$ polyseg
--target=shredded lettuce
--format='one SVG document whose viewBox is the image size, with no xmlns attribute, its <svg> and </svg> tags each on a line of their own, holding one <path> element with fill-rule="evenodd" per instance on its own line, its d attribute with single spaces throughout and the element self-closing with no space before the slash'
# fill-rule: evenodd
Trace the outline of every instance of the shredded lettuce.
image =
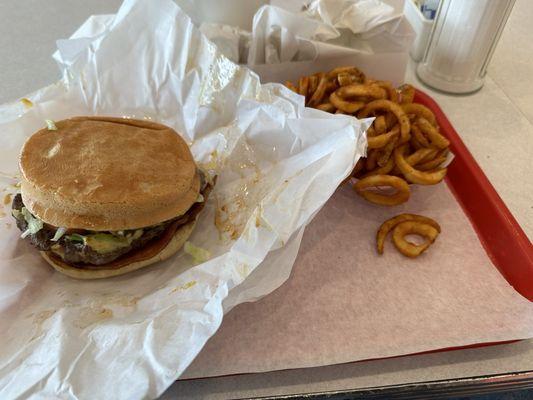
<svg viewBox="0 0 533 400">
<path fill-rule="evenodd" d="M 66 233 L 67 229 L 63 227 L 59 227 L 56 231 L 54 236 L 51 240 L 51 241 L 56 242 Z"/>
<path fill-rule="evenodd" d="M 21 211 L 17 210 L 18 209 L 13 209 L 12 211 L 12 215 L 17 219 L 18 219 L 22 217 L 22 215 Z"/>
<path fill-rule="evenodd" d="M 200 247 L 193 245 L 191 242 L 187 241 L 184 245 L 184 252 L 188 254 L 193 258 L 193 262 L 196 264 L 200 264 L 210 259 L 211 255 L 209 251 Z"/>
<path fill-rule="evenodd" d="M 21 211 L 22 215 L 27 223 L 27 229 L 21 234 L 21 238 L 24 238 L 31 234 L 35 234 L 36 233 L 43 228 L 43 222 L 39 219 L 35 217 L 24 207 L 22 207 Z"/>
<path fill-rule="evenodd" d="M 34 105 L 32 101 L 27 98 L 23 98 L 20 100 L 25 107 L 30 108 L 34 106 L 32 105 Z"/>
<path fill-rule="evenodd" d="M 45 120 L 47 127 L 47 129 L 50 130 L 58 130 L 57 126 L 56 126 L 54 121 L 49 119 L 47 119 Z"/>
<path fill-rule="evenodd" d="M 205 201 L 204 196 L 200 193 L 199 193 L 197 198 L 195 202 L 200 203 L 204 202 Z"/>
</svg>

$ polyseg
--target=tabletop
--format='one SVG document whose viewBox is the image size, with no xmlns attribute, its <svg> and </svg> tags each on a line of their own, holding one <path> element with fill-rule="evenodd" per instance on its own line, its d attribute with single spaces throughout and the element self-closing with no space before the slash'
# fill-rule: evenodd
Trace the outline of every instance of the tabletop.
<svg viewBox="0 0 533 400">
<path fill-rule="evenodd" d="M 353 398 L 383 395 L 387 398 L 397 398 L 424 389 L 427 393 L 441 393 L 443 386 L 448 392 L 465 393 L 473 388 L 478 392 L 533 386 L 533 339 L 510 344 L 381 360 L 305 369 L 194 380 L 177 381 L 161 398 L 215 399 L 281 396 L 302 393 L 350 393 Z M 416 78 L 414 63 L 410 63 L 406 79 L 431 95 L 440 105 L 483 170 L 529 238 L 533 239 L 533 180 L 530 173 L 533 168 L 533 82 L 533 43 L 530 39 L 530 24 L 533 19 L 533 1 L 517 0 L 492 60 L 484 87 L 477 93 L 467 96 L 453 96 L 436 92 L 425 87 Z M 121 0 L 49 0 L 45 3 L 37 0 L 26 0 L 19 2 L 0 0 L 0 104 L 17 100 L 29 93 L 59 79 L 59 70 L 51 57 L 55 47 L 55 40 L 68 37 L 90 14 L 114 13 L 120 4 Z M 478 379 L 492 375 L 492 379 Z"/>
</svg>

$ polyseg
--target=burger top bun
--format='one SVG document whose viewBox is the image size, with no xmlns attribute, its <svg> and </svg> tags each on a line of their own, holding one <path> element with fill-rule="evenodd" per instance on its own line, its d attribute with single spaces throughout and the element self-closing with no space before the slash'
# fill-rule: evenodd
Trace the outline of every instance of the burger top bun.
<svg viewBox="0 0 533 400">
<path fill-rule="evenodd" d="M 200 180 L 196 165 L 186 142 L 171 128 L 154 122 L 106 117 L 76 117 L 56 122 L 57 130 L 42 129 L 30 137 L 23 146 L 19 162 L 22 175 L 21 186 L 22 197 L 25 205 L 31 213 L 50 225 L 78 229 L 110 231 L 145 227 L 179 216 L 186 212 L 197 199 L 200 189 Z"/>
</svg>

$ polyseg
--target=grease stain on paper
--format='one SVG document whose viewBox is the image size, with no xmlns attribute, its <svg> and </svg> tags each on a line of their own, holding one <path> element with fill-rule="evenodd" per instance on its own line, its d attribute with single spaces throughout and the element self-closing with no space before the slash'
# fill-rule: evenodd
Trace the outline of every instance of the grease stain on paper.
<svg viewBox="0 0 533 400">
<path fill-rule="evenodd" d="M 103 298 L 94 303 L 99 306 L 112 305 L 118 305 L 124 307 L 132 307 L 136 306 L 141 297 L 137 296 L 134 296 L 119 294 L 111 294 L 107 295 L 104 295 Z"/>
<path fill-rule="evenodd" d="M 112 306 L 118 306 L 127 308 L 136 306 L 141 297 L 114 293 L 109 293 L 105 294 L 102 294 L 96 299 L 85 305 L 67 300 L 63 302 L 62 306 L 66 308 L 77 308 L 78 319 L 74 320 L 73 325 L 79 328 L 84 329 L 95 324 L 109 319 L 113 317 L 113 313 Z M 63 297 L 67 293 L 61 292 L 57 294 L 61 297 Z M 79 294 L 75 293 L 76 297 Z"/>
<path fill-rule="evenodd" d="M 235 241 L 242 233 L 254 207 L 256 202 L 260 199 L 261 195 L 257 192 L 256 187 L 262 177 L 261 171 L 257 165 L 253 160 L 253 151 L 246 142 L 240 142 L 240 149 L 235 150 L 236 153 L 245 155 L 245 159 L 229 161 L 227 167 L 238 174 L 241 178 L 241 182 L 235 186 L 233 191 L 222 198 L 223 196 L 215 195 L 216 208 L 215 209 L 215 225 L 218 229 L 220 238 L 228 238 Z"/>
<path fill-rule="evenodd" d="M 190 281 L 181 286 L 178 286 L 173 289 L 172 289 L 170 293 L 174 293 L 178 291 L 184 291 L 191 288 L 197 284 L 197 281 L 195 280 L 191 281 Z"/>
<path fill-rule="evenodd" d="M 12 195 L 11 193 L 7 193 L 7 195 L 6 193 L 3 199 L 3 204 L 6 205 L 10 204 L 12 200 Z"/>
<path fill-rule="evenodd" d="M 239 207 L 245 204 L 243 200 L 238 194 L 234 194 L 234 202 L 220 205 L 219 196 L 215 196 L 216 205 L 215 216 L 215 225 L 219 232 L 221 238 L 228 235 L 231 240 L 236 240 L 240 235 L 245 225 L 237 221 L 239 214 Z"/>
<path fill-rule="evenodd" d="M 271 231 L 275 231 L 274 230 L 273 228 L 265 218 L 264 213 L 263 202 L 258 205 L 256 216 L 255 223 L 256 228 L 262 227 Z"/>
<path fill-rule="evenodd" d="M 204 79 L 202 80 L 198 99 L 200 106 L 213 106 L 217 98 L 217 94 L 221 92 L 231 81 L 238 81 L 238 76 L 242 73 L 242 69 L 221 55 L 213 44 L 209 44 L 206 49 L 212 56 L 212 62 L 209 66 L 209 71 L 204 75 Z"/>
<path fill-rule="evenodd" d="M 200 168 L 205 171 L 210 171 L 217 170 L 218 164 L 218 153 L 216 149 L 210 153 L 209 161 L 208 162 L 199 164 Z"/>
<path fill-rule="evenodd" d="M 127 295 L 119 293 L 103 293 L 89 303 L 85 303 L 91 308 L 106 308 L 109 306 L 117 305 L 123 307 L 135 307 L 141 298 L 140 296 L 135 296 Z M 74 306 L 81 306 L 78 304 Z"/>
<path fill-rule="evenodd" d="M 43 335 L 43 324 L 58 311 L 54 309 L 47 309 L 36 313 L 30 313 L 27 318 L 33 317 L 32 323 L 35 328 L 35 332 L 30 339 L 30 341 L 36 340 Z"/>
<path fill-rule="evenodd" d="M 113 317 L 113 312 L 107 305 L 118 305 L 124 307 L 135 307 L 140 299 L 140 296 L 133 296 L 117 294 L 110 294 L 108 295 L 103 295 L 101 299 L 92 302 L 87 306 L 81 306 L 81 304 L 73 302 L 69 300 L 65 300 L 62 305 L 63 308 L 78 308 L 77 312 L 78 318 L 73 321 L 73 325 L 81 329 L 84 329 L 95 324 L 109 319 Z M 59 309 L 47 309 L 36 313 L 31 313 L 25 316 L 25 318 L 32 318 L 32 323 L 35 328 L 35 332 L 29 341 L 35 340 L 43 335 L 43 324 L 56 313 Z M 67 294 L 64 292 L 56 293 L 61 297 Z"/>
<path fill-rule="evenodd" d="M 79 311 L 79 318 L 73 321 L 73 325 L 81 329 L 84 329 L 90 326 L 100 322 L 104 321 L 113 317 L 113 313 L 110 309 L 103 307 L 82 307 Z"/>
<path fill-rule="evenodd" d="M 234 193 L 222 200 L 217 196 L 215 196 L 216 207 L 215 212 L 215 224 L 221 237 L 228 236 L 232 240 L 236 240 L 243 232 L 249 216 L 251 208 L 254 204 L 256 196 L 252 196 L 251 187 L 258 183 L 260 176 L 256 175 L 249 181 L 243 183 L 237 187 Z"/>
<path fill-rule="evenodd" d="M 48 319 L 58 311 L 54 309 L 48 309 L 39 312 L 36 314 L 30 314 L 30 316 L 33 316 L 33 323 L 40 326 L 41 325 Z"/>
</svg>

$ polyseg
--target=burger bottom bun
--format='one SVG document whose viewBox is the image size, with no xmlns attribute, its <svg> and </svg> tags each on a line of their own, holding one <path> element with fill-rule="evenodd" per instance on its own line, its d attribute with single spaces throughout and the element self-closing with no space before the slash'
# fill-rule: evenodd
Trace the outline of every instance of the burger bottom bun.
<svg viewBox="0 0 533 400">
<path fill-rule="evenodd" d="M 180 250 L 187 240 L 194 229 L 197 220 L 194 220 L 184 225 L 178 226 L 175 224 L 170 225 L 165 232 L 159 239 L 152 242 L 141 248 L 131 252 L 110 263 L 99 266 L 83 266 L 75 267 L 65 262 L 57 255 L 49 251 L 40 253 L 44 259 L 57 271 L 70 277 L 78 279 L 99 279 L 112 277 L 122 275 L 142 268 L 163 260 L 167 259 Z"/>
</svg>

